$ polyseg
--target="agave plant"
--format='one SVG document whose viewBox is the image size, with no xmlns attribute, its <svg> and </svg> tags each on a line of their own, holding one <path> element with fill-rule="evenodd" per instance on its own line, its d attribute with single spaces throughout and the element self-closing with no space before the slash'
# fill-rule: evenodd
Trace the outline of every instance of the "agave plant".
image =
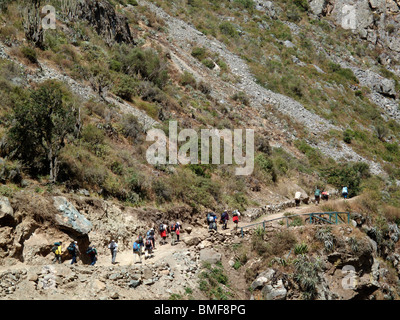
<svg viewBox="0 0 400 320">
<path fill-rule="evenodd" d="M 331 227 L 325 227 L 327 228 L 322 228 L 318 229 L 315 235 L 316 239 L 317 239 L 323 242 L 325 250 L 328 252 L 332 251 L 334 248 L 334 237 L 331 231 L 332 231 Z"/>
</svg>

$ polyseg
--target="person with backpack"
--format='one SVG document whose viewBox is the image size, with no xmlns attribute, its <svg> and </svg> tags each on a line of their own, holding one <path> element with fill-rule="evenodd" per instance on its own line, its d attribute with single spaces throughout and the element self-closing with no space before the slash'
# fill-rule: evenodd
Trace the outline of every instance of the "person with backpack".
<svg viewBox="0 0 400 320">
<path fill-rule="evenodd" d="M 143 254 L 144 252 L 144 240 L 142 236 L 143 235 L 139 235 L 137 239 L 137 240 L 141 247 L 142 251 Z"/>
<path fill-rule="evenodd" d="M 160 244 L 166 244 L 167 230 L 167 225 L 163 223 L 161 223 L 159 227 L 160 236 L 162 240 L 161 239 Z"/>
<path fill-rule="evenodd" d="M 176 230 L 177 242 L 178 242 L 180 241 L 179 236 L 180 238 L 180 234 L 181 226 L 179 222 L 176 222 Z"/>
<path fill-rule="evenodd" d="M 154 228 L 151 228 L 146 234 L 146 239 L 150 239 L 152 241 L 153 249 L 155 249 L 155 235 Z"/>
<path fill-rule="evenodd" d="M 347 199 L 348 195 L 348 188 L 345 186 L 343 186 L 342 191 L 342 195 L 344 199 Z"/>
<path fill-rule="evenodd" d="M 227 223 L 229 219 L 229 216 L 227 210 L 226 210 L 222 213 L 221 218 L 221 223 L 223 224 L 222 229 L 226 230 L 227 228 Z"/>
<path fill-rule="evenodd" d="M 213 230 L 217 231 L 216 214 L 213 212 L 209 212 L 207 215 L 207 221 L 209 228 L 209 230 L 215 229 Z"/>
<path fill-rule="evenodd" d="M 171 241 L 171 245 L 175 245 L 177 240 L 176 233 L 176 224 L 174 223 L 173 222 L 170 226 Z"/>
<path fill-rule="evenodd" d="M 301 191 L 300 193 L 299 191 L 295 193 L 295 204 L 297 208 L 300 204 L 301 198 Z"/>
<path fill-rule="evenodd" d="M 93 246 L 89 246 L 86 252 L 89 256 L 91 260 L 91 261 L 90 265 L 94 266 L 97 260 L 97 248 L 96 250 L 95 245 L 91 245 Z"/>
<path fill-rule="evenodd" d="M 141 246 L 138 241 L 137 239 L 133 244 L 133 252 L 135 259 L 134 263 L 136 263 L 136 256 L 140 257 L 139 258 L 139 263 L 142 263 L 141 257 L 142 251 L 141 253 L 142 249 Z"/>
<path fill-rule="evenodd" d="M 54 247 L 53 245 L 52 251 L 55 255 L 54 260 L 53 258 L 53 263 L 56 263 L 58 261 L 59 265 L 60 264 L 62 263 L 61 259 L 62 251 L 62 243 L 61 241 L 59 242 L 54 243 Z"/>
<path fill-rule="evenodd" d="M 75 263 L 77 263 L 77 258 L 78 254 L 80 254 L 77 244 L 77 241 L 72 241 L 74 242 L 71 242 L 67 249 L 70 255 L 72 256 L 71 265 Z"/>
<path fill-rule="evenodd" d="M 234 210 L 232 214 L 233 214 L 233 219 L 232 219 L 235 224 L 235 230 L 237 230 L 238 226 L 239 219 L 240 215 L 240 212 L 238 210 Z"/>
<path fill-rule="evenodd" d="M 152 249 L 153 249 L 151 240 L 149 239 L 147 239 L 145 243 L 145 259 L 150 258 L 152 255 Z"/>
<path fill-rule="evenodd" d="M 111 262 L 113 264 L 115 264 L 116 257 L 118 245 L 114 240 L 110 240 L 112 241 L 109 243 L 108 247 L 110 250 L 112 259 Z"/>
<path fill-rule="evenodd" d="M 316 188 L 314 195 L 315 197 L 315 203 L 318 205 L 320 201 L 320 196 L 321 192 L 320 189 Z"/>
</svg>

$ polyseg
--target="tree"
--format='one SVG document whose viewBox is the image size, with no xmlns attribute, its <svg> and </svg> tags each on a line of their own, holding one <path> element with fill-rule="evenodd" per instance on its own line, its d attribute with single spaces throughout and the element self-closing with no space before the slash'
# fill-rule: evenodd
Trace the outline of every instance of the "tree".
<svg viewBox="0 0 400 320">
<path fill-rule="evenodd" d="M 43 165 L 49 170 L 51 183 L 56 183 L 59 167 L 58 158 L 60 151 L 65 146 L 65 140 L 68 134 L 73 132 L 78 120 L 69 92 L 63 88 L 61 83 L 51 80 L 49 80 L 40 85 L 36 90 L 32 90 L 20 101 L 15 105 L 12 120 L 12 125 L 8 133 L 11 146 L 14 150 L 13 155 L 21 160 L 35 170 L 40 172 Z"/>
</svg>

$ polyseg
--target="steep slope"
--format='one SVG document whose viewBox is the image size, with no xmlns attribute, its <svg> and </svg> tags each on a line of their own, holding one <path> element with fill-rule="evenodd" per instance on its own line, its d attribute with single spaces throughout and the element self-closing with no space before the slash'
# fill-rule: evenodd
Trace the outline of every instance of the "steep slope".
<svg viewBox="0 0 400 320">
<path fill-rule="evenodd" d="M 25 1 L 6 1 L 0 8 L 0 154 L 0 216 L 1 298 L 78 299 L 250 299 L 398 299 L 396 282 L 399 276 L 398 227 L 400 220 L 400 166 L 398 96 L 399 70 L 396 31 L 399 6 L 395 1 L 361 1 L 355 6 L 357 26 L 354 30 L 343 29 L 343 6 L 354 4 L 346 1 L 276 1 L 222 0 L 120 1 L 90 0 L 76 2 L 52 0 L 57 12 L 57 29 L 43 31 L 38 21 L 21 14 Z M 175 121 L 180 129 L 254 129 L 256 136 L 255 167 L 251 176 L 234 175 L 235 165 L 150 165 L 146 158 L 146 132 L 155 127 L 168 133 L 170 121 Z M 133 239 L 163 222 L 182 221 L 184 241 L 176 246 L 158 246 L 154 257 L 134 265 L 131 249 Z M 267 220 L 285 217 L 291 226 L 276 220 L 265 229 L 246 228 L 243 236 L 233 230 L 210 232 L 204 222 L 205 212 L 242 211 L 241 226 L 252 224 L 254 219 Z M 46 135 L 38 134 L 64 125 L 44 112 L 48 126 L 40 127 L 44 121 L 32 122 L 37 112 L 47 110 L 52 97 L 47 90 L 55 87 L 58 99 L 53 107 L 60 105 L 73 113 L 73 122 L 59 143 L 52 140 L 59 152 L 55 157 L 49 150 L 47 137 L 58 134 L 57 129 Z M 347 226 L 308 226 L 288 214 L 315 210 L 352 212 L 352 224 Z M 50 265 L 52 243 L 59 240 L 66 244 L 76 239 L 82 252 L 78 266 L 69 266 L 69 257 L 64 253 L 62 265 Z M 333 200 L 315 207 L 312 196 L 316 187 L 330 192 L 336 198 L 344 185 L 349 186 L 351 200 Z M 343 267 L 355 266 L 359 286 L 348 291 L 340 287 Z M 93 268 L 84 252 L 89 243 L 96 244 L 100 254 L 98 264 Z M 107 243 L 116 238 L 120 246 L 116 265 L 111 265 Z M 302 275 L 300 267 L 311 267 L 313 291 L 296 274 Z M 294 208 L 293 195 L 301 190 L 305 206 Z M 27 29 L 43 36 L 35 42 L 27 36 Z M 48 168 L 57 163 L 57 180 Z M 28 122 L 38 126 L 21 130 Z M 60 210 L 56 198 L 67 206 Z"/>
</svg>

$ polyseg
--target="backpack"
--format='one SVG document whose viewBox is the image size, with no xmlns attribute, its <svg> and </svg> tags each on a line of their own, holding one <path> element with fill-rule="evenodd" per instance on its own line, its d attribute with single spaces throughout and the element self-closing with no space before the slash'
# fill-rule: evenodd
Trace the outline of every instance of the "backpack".
<svg viewBox="0 0 400 320">
<path fill-rule="evenodd" d="M 56 245 L 52 247 L 51 252 L 54 253 L 56 252 L 58 247 Z"/>
<path fill-rule="evenodd" d="M 143 237 L 142 236 L 138 236 L 138 240 L 136 240 L 140 243 L 143 243 Z"/>
<path fill-rule="evenodd" d="M 72 255 L 74 254 L 76 249 L 75 248 L 75 244 L 73 243 L 71 243 L 68 247 L 67 249 L 70 254 Z"/>
<path fill-rule="evenodd" d="M 175 231 L 176 229 L 176 225 L 174 224 L 172 224 L 170 228 L 171 231 Z"/>
<path fill-rule="evenodd" d="M 315 196 L 320 196 L 320 190 L 318 189 L 316 189 L 315 194 Z"/>
<path fill-rule="evenodd" d="M 227 212 L 223 212 L 221 218 L 223 220 L 227 220 L 228 218 L 228 213 Z"/>
<path fill-rule="evenodd" d="M 140 247 L 140 245 L 136 242 L 134 242 L 133 245 L 133 250 L 134 252 L 138 252 Z"/>
<path fill-rule="evenodd" d="M 152 243 L 150 239 L 147 239 L 146 241 L 146 245 L 147 247 L 151 247 L 152 245 Z"/>
<path fill-rule="evenodd" d="M 94 249 L 91 247 L 89 247 L 86 252 L 86 254 L 90 254 L 88 255 L 93 254 L 94 254 Z"/>
<path fill-rule="evenodd" d="M 159 229 L 160 233 L 161 232 L 165 230 L 164 224 L 160 224 Z"/>
</svg>

